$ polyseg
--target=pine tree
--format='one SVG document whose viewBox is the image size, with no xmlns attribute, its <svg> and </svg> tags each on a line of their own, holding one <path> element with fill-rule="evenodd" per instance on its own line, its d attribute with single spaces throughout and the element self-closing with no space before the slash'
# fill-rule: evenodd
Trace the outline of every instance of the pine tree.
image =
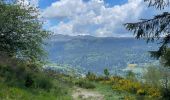
<svg viewBox="0 0 170 100">
<path fill-rule="evenodd" d="M 150 51 L 152 57 L 159 58 L 164 56 L 168 51 L 167 52 L 168 45 L 170 42 L 170 13 L 168 12 L 162 12 L 164 13 L 155 16 L 151 19 L 142 19 L 141 21 L 134 23 L 126 23 L 125 26 L 128 30 L 134 32 L 135 37 L 138 39 L 142 38 L 147 39 L 147 43 L 148 42 L 160 41 L 161 46 L 160 47 L 157 51 Z M 144 1 L 149 3 L 149 7 L 155 7 L 157 9 L 161 10 L 170 5 L 170 0 L 144 0 Z M 167 59 L 167 62 L 170 62 L 169 59 Z M 170 66 L 170 64 L 167 65 Z"/>
</svg>

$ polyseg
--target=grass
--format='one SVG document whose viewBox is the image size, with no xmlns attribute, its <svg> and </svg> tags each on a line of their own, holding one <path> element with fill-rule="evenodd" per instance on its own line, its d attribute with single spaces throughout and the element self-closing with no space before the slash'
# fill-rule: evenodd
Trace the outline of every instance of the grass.
<svg viewBox="0 0 170 100">
<path fill-rule="evenodd" d="M 17 64 L 19 65 L 12 67 L 14 66 L 0 65 L 0 100 L 72 100 L 71 91 L 72 86 L 68 82 L 64 82 L 69 80 L 62 79 L 64 78 L 64 75 L 54 77 L 52 76 L 48 73 L 44 71 L 35 69 L 37 68 L 37 67 L 20 63 Z M 34 67 L 34 70 L 30 68 Z M 61 80 L 65 80 L 65 81 L 61 81 Z"/>
<path fill-rule="evenodd" d="M 133 95 L 125 92 L 113 91 L 113 90 L 111 86 L 106 84 L 96 83 L 95 82 L 96 89 L 95 87 L 95 91 L 97 91 L 104 95 L 105 100 L 125 100 L 125 96 L 127 96 L 136 97 Z"/>
<path fill-rule="evenodd" d="M 98 92 L 103 95 L 104 95 L 105 100 L 143 100 L 144 96 L 141 96 L 137 93 L 139 92 L 143 93 L 141 88 L 140 91 L 133 93 L 126 90 L 131 90 L 131 88 L 142 86 L 136 83 L 135 81 L 135 84 L 131 81 L 117 77 L 112 77 L 111 79 L 107 80 L 103 77 L 99 77 L 98 80 L 95 75 L 91 74 L 88 78 L 78 78 L 67 75 L 61 74 L 54 72 L 51 70 L 37 71 L 33 71 L 31 68 L 37 69 L 36 68 L 35 66 L 30 67 L 25 65 L 26 64 L 20 64 L 15 68 L 14 68 L 10 66 L 0 66 L 0 100 L 72 100 L 72 96 L 71 96 L 74 89 L 72 88 L 75 86 L 82 88 L 83 88 Z M 114 91 L 113 89 L 114 86 Z"/>
<path fill-rule="evenodd" d="M 79 81 L 75 82 L 75 85 L 81 88 L 90 89 L 94 89 L 95 87 L 95 86 L 92 82 L 85 80 L 87 81 L 83 80 L 77 80 Z"/>
<path fill-rule="evenodd" d="M 48 91 L 44 91 L 43 89 L 34 89 L 26 88 L 12 87 L 5 85 L 7 84 L 0 83 L 0 100 L 72 100 L 72 99 L 71 95 L 66 91 L 69 91 L 69 89 L 66 89 L 64 86 L 64 88 L 62 87 L 63 90 L 60 90 L 62 89 L 58 87 L 58 89 L 56 88 L 52 90 Z M 56 84 L 58 84 L 57 82 Z"/>
</svg>

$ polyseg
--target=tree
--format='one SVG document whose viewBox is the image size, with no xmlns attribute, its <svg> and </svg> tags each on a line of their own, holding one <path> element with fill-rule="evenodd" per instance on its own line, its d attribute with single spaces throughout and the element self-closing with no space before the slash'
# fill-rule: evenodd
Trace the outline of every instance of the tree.
<svg viewBox="0 0 170 100">
<path fill-rule="evenodd" d="M 166 67 L 169 67 L 170 65 L 170 48 L 168 48 L 164 54 L 160 57 L 160 63 Z"/>
<path fill-rule="evenodd" d="M 137 39 L 143 38 L 147 39 L 147 42 L 151 42 L 159 40 L 161 41 L 160 43 L 161 45 L 158 51 L 151 51 L 151 56 L 154 57 L 159 58 L 164 55 L 167 51 L 168 45 L 170 42 L 170 13 L 168 12 L 163 12 L 162 14 L 158 15 L 151 19 L 143 19 L 140 21 L 136 23 L 126 23 L 125 26 L 129 31 L 133 31 Z M 168 0 L 144 0 L 145 2 L 149 2 L 149 6 L 153 6 L 160 10 L 169 5 L 170 1 Z M 168 61 L 169 63 L 169 59 L 167 59 Z"/>
<path fill-rule="evenodd" d="M 104 73 L 106 78 L 108 79 L 110 74 L 108 70 L 109 69 L 104 69 Z"/>
<path fill-rule="evenodd" d="M 31 61 L 31 62 L 38 61 L 42 60 L 42 55 L 44 55 L 43 44 L 44 46 L 44 40 L 49 34 L 49 32 L 42 29 L 42 25 L 43 23 L 38 19 L 39 14 L 37 9 L 31 6 L 27 5 L 17 4 L 15 0 L 0 0 L 0 58 L 2 53 L 4 54 L 4 53 L 8 55 L 9 56 L 20 58 L 24 60 Z"/>
</svg>

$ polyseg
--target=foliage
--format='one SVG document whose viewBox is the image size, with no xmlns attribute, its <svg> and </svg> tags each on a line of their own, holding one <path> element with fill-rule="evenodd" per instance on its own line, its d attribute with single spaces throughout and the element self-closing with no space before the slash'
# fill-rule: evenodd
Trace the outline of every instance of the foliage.
<svg viewBox="0 0 170 100">
<path fill-rule="evenodd" d="M 110 74 L 108 70 L 109 69 L 104 69 L 104 74 L 107 79 L 108 79 L 108 78 Z"/>
<path fill-rule="evenodd" d="M 127 80 L 124 79 L 120 80 L 117 82 L 115 83 L 117 84 L 113 84 L 113 89 L 121 91 L 123 90 L 131 93 L 137 93 L 137 90 L 141 88 L 141 84 L 137 82 L 132 82 L 131 80 Z"/>
<path fill-rule="evenodd" d="M 46 76 L 47 75 L 42 74 L 39 74 L 35 75 L 33 79 L 34 87 L 37 88 L 41 88 L 46 90 L 50 90 L 53 86 L 52 79 L 51 78 Z"/>
<path fill-rule="evenodd" d="M 21 5 L 14 2 L 12 1 L 14 0 L 9 0 L 8 2 L 4 1 L 1 0 L 0 5 L 0 54 L 5 53 L 9 56 L 20 58 L 24 60 L 30 61 L 32 62 L 42 60 L 42 55 L 44 55 L 43 46 L 43 41 L 49 34 L 50 33 L 42 29 L 42 22 L 39 20 L 38 15 L 39 17 L 38 11 L 36 8 L 32 7 L 27 5 L 28 6 Z M 1 54 L 0 56 L 1 58 Z"/>
<path fill-rule="evenodd" d="M 149 2 L 149 6 L 154 6 L 159 9 L 163 9 L 165 7 L 169 5 L 170 1 L 168 0 L 144 0 L 145 2 Z"/>
<path fill-rule="evenodd" d="M 19 63 L 15 66 L 12 66 L 0 65 L 0 77 L 4 78 L 2 79 L 4 80 L 0 80 L 0 81 L 5 83 L 11 86 L 25 87 L 38 88 L 44 89 L 47 90 L 51 89 L 53 85 L 51 80 L 52 80 L 51 78 L 46 75 L 46 74 L 38 69 L 35 69 L 39 67 L 33 67 L 37 65 L 27 65 L 23 63 Z M 30 68 L 34 68 L 34 70 L 32 69 Z"/>
<path fill-rule="evenodd" d="M 108 84 L 108 86 L 112 86 L 113 91 L 115 91 L 124 92 L 124 91 L 129 93 L 134 94 L 138 97 L 139 95 L 139 98 L 142 98 L 143 95 L 145 98 L 145 96 L 151 99 L 156 98 L 160 98 L 162 97 L 162 93 L 160 89 L 160 88 L 154 86 L 154 85 L 138 82 L 140 81 L 130 79 L 128 78 L 126 79 L 121 77 L 115 76 L 109 77 L 109 79 L 107 80 L 105 80 L 105 77 L 97 76 L 99 77 L 97 77 L 93 80 L 90 81 L 94 81 L 98 83 L 101 83 L 107 86 Z M 81 84 L 83 84 L 82 80 L 80 83 Z M 128 96 L 127 97 L 128 99 Z"/>
<path fill-rule="evenodd" d="M 162 78 L 163 71 L 162 73 L 161 70 L 159 66 L 155 66 L 151 65 L 152 66 L 148 66 L 146 72 L 143 73 L 143 78 L 146 84 L 152 85 L 153 86 L 159 88 L 161 87 L 161 81 L 160 81 Z"/>
<path fill-rule="evenodd" d="M 91 81 L 97 80 L 96 79 L 96 75 L 94 73 L 88 72 L 86 76 L 86 78 Z"/>
<path fill-rule="evenodd" d="M 159 89 L 158 88 L 150 87 L 146 87 L 147 93 L 149 96 L 150 97 L 160 97 L 161 95 L 161 93 Z"/>
<path fill-rule="evenodd" d="M 127 79 L 135 81 L 136 79 L 135 73 L 131 71 L 128 71 L 126 76 L 127 78 Z"/>
<path fill-rule="evenodd" d="M 105 77 L 103 76 L 100 76 L 96 77 L 96 79 L 97 83 L 98 82 L 106 80 L 105 79 Z"/>
<path fill-rule="evenodd" d="M 165 98 L 169 97 L 169 95 L 166 95 L 170 93 L 169 90 L 170 89 L 169 84 L 170 86 L 169 82 L 170 78 L 169 77 L 170 74 L 169 69 L 164 67 L 164 68 L 157 66 L 150 66 L 146 69 L 149 70 L 145 73 L 144 74 L 144 79 L 146 84 L 154 87 L 160 90 L 161 94 L 162 97 Z"/>
<path fill-rule="evenodd" d="M 139 82 L 127 79 L 126 79 L 119 77 L 110 77 L 110 80 L 103 80 L 102 83 L 104 84 L 108 84 L 112 85 L 112 89 L 115 91 L 124 91 L 134 94 L 143 96 L 147 96 L 151 98 L 159 97 L 160 99 L 161 95 L 161 91 L 157 88 L 152 87 L 146 84 L 143 84 Z"/>
<path fill-rule="evenodd" d="M 135 23 L 129 23 L 125 24 L 126 28 L 131 31 L 133 31 L 137 39 L 144 38 L 148 39 L 147 40 L 147 42 L 158 40 L 160 39 L 161 41 L 161 45 L 158 51 L 153 51 L 151 52 L 152 56 L 158 58 L 165 54 L 166 53 L 166 49 L 168 46 L 170 40 L 169 23 L 170 22 L 169 19 L 170 13 L 168 12 L 164 12 L 163 14 L 157 15 L 152 19 L 143 19 L 142 21 Z M 149 2 L 149 6 L 155 6 L 155 7 L 160 9 L 164 8 L 164 7 L 169 5 L 169 0 L 145 0 L 143 1 Z M 165 37 L 162 37 L 163 36 Z"/>
<path fill-rule="evenodd" d="M 27 65 L 25 62 L 21 63 L 17 62 L 19 63 L 15 66 L 12 66 L 0 65 L 0 99 L 4 100 L 6 100 L 8 96 L 9 99 L 24 100 L 31 100 L 29 99 L 36 100 L 49 100 L 47 99 L 54 100 L 71 100 L 71 96 L 69 93 L 70 89 L 72 86 L 66 82 L 65 78 L 64 77 L 66 76 L 60 75 L 52 75 L 54 76 L 53 80 L 51 74 L 45 72 L 41 69 L 36 69 L 39 67 L 34 67 L 38 65 L 30 64 Z M 64 80 L 64 81 L 59 80 L 60 78 Z"/>
<path fill-rule="evenodd" d="M 169 67 L 170 65 L 170 48 L 167 48 L 165 53 L 162 55 L 160 60 L 161 64 L 162 64 L 166 67 Z"/>
<path fill-rule="evenodd" d="M 137 94 L 140 95 L 145 95 L 146 93 L 147 92 L 143 89 L 139 89 L 138 91 L 137 89 Z"/>
<path fill-rule="evenodd" d="M 161 91 L 162 94 L 161 94 L 165 100 L 169 100 L 170 98 L 170 89 L 168 89 L 162 88 Z"/>
<path fill-rule="evenodd" d="M 114 91 L 112 90 L 112 86 L 108 84 L 103 84 L 102 82 L 102 84 L 98 82 L 95 83 L 96 88 L 94 90 L 98 91 L 99 92 L 104 95 L 104 100 L 125 100 L 126 96 L 128 96 L 132 98 L 135 98 L 135 95 L 131 94 L 127 92 L 122 92 Z M 128 99 L 131 100 L 133 99 Z"/>
<path fill-rule="evenodd" d="M 0 83 L 0 99 L 3 100 L 50 100 L 48 99 L 53 100 L 72 100 L 71 96 L 63 92 L 62 94 L 61 92 L 65 87 L 62 88 L 62 90 L 59 90 L 55 89 L 55 91 L 47 91 L 49 92 L 39 89 L 28 89 L 16 87 L 12 87 L 2 83 Z M 57 83 L 57 85 L 61 85 L 59 84 Z M 66 91 L 65 89 L 64 91 Z"/>
<path fill-rule="evenodd" d="M 84 80 L 80 80 L 76 82 L 75 81 L 75 85 L 76 85 L 82 88 L 89 89 L 94 89 L 95 87 L 96 86 L 92 83 L 88 81 Z"/>
<path fill-rule="evenodd" d="M 94 81 L 95 85 L 96 85 L 96 89 L 107 95 L 107 97 L 105 98 L 110 98 L 114 99 L 112 98 L 120 99 L 122 98 L 126 100 L 156 100 L 154 99 L 158 100 L 162 98 L 163 97 L 162 90 L 161 92 L 160 88 L 156 87 L 153 86 L 148 84 L 142 83 L 136 80 L 134 82 L 134 80 L 122 78 L 123 77 L 113 76 L 109 77 L 109 80 L 105 80 L 105 77 L 98 76 L 97 78 L 96 76 L 96 80 L 98 81 Z M 119 97 L 114 96 L 110 96 L 111 93 L 107 93 L 105 89 L 107 88 L 107 90 L 109 90 L 108 88 L 112 88 L 112 94 L 116 95 Z M 117 94 L 113 93 L 116 92 Z M 106 99 L 108 100 L 110 100 L 111 99 Z M 97 79 L 100 78 L 100 80 Z"/>
<path fill-rule="evenodd" d="M 59 100 L 71 100 L 71 97 L 68 91 L 67 85 L 61 81 L 56 80 L 51 78 L 49 74 L 44 71 L 41 64 L 44 59 L 45 55 L 44 47 L 45 43 L 44 40 L 49 36 L 49 32 L 43 29 L 41 20 L 39 17 L 39 13 L 38 9 L 33 7 L 30 5 L 19 4 L 16 0 L 0 0 L 0 99 L 3 100 Z"/>
</svg>

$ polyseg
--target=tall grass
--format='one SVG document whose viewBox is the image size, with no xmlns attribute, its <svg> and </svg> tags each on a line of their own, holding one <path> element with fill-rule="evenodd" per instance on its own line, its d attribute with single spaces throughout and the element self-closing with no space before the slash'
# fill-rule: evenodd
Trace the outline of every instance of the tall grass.
<svg viewBox="0 0 170 100">
<path fill-rule="evenodd" d="M 0 100 L 71 100 L 72 98 L 70 92 L 71 85 L 66 84 L 62 81 L 56 79 L 58 78 L 55 78 L 59 76 L 54 77 L 47 73 L 37 65 L 33 64 L 28 64 L 20 62 L 17 62 L 16 64 L 12 66 L 10 65 L 0 64 Z"/>
</svg>

